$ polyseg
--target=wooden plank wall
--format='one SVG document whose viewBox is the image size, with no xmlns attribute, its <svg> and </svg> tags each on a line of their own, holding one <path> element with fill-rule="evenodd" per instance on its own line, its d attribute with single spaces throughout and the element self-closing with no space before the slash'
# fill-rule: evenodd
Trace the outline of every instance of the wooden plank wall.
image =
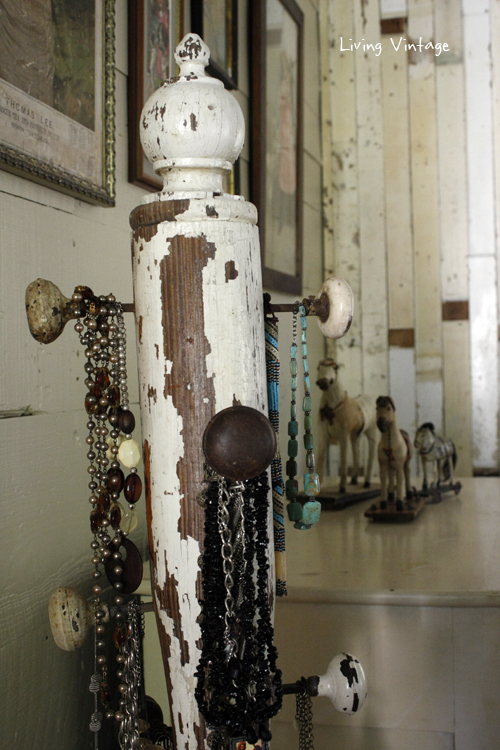
<svg viewBox="0 0 500 750">
<path fill-rule="evenodd" d="M 418 424 L 431 420 L 440 432 L 455 441 L 459 457 L 458 474 L 465 475 L 498 472 L 498 315 L 499 281 L 497 272 L 499 208 L 494 198 L 500 189 L 500 152 L 493 136 L 500 131 L 500 0 L 381 0 L 370 4 L 360 0 L 322 0 L 322 28 L 325 248 L 326 270 L 344 276 L 352 284 L 357 305 L 353 335 L 329 350 L 346 366 L 346 381 L 351 392 L 363 389 L 375 397 L 387 390 L 396 400 L 400 425 L 413 434 Z M 424 48 L 429 42 L 447 44 L 447 51 Z M 407 49 L 407 45 L 422 42 L 423 49 Z"/>
</svg>

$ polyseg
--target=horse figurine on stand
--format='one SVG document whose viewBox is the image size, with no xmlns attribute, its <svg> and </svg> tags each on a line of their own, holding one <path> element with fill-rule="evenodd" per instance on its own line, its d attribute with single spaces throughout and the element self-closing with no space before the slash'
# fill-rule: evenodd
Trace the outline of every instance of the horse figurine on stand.
<svg viewBox="0 0 500 750">
<path fill-rule="evenodd" d="M 457 457 L 455 446 L 451 440 L 446 440 L 436 435 L 434 424 L 430 422 L 425 422 L 418 428 L 415 438 L 414 445 L 420 457 L 423 471 L 423 480 L 421 494 L 427 497 L 427 502 L 436 503 L 442 501 L 442 492 L 449 491 L 454 491 L 456 495 L 460 492 L 461 482 L 454 482 L 453 472 L 456 465 Z"/>
<path fill-rule="evenodd" d="M 382 434 L 378 447 L 378 456 L 381 486 L 381 498 L 379 506 L 372 505 L 365 515 L 376 520 L 401 521 L 413 520 L 425 504 L 412 490 L 410 471 L 410 464 L 413 454 L 413 445 L 410 437 L 407 432 L 399 428 L 396 417 L 396 409 L 393 399 L 389 396 L 380 396 L 376 402 L 376 424 Z"/>
<path fill-rule="evenodd" d="M 347 445 L 349 440 L 352 448 L 354 472 L 351 481 L 351 485 L 357 485 L 360 471 L 359 460 L 359 438 L 365 433 L 369 444 L 369 452 L 364 487 L 369 489 L 375 453 L 376 440 L 375 401 L 368 396 L 362 395 L 353 398 L 349 397 L 338 376 L 339 365 L 332 358 L 319 362 L 317 385 L 323 392 L 320 405 L 321 433 L 318 453 L 317 470 L 321 479 L 324 473 L 327 449 L 331 443 L 339 441 L 340 445 L 340 493 L 346 493 L 347 471 Z"/>
</svg>

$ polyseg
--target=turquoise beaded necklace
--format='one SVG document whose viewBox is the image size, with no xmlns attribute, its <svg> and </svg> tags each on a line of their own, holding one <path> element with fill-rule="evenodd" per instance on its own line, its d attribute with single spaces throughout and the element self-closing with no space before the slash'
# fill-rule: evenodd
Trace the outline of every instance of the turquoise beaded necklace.
<svg viewBox="0 0 500 750">
<path fill-rule="evenodd" d="M 314 442 L 312 431 L 312 418 L 311 414 L 312 404 L 307 357 L 307 318 L 304 304 L 299 304 L 299 311 L 301 323 L 301 344 L 303 365 L 304 389 L 305 393 L 302 405 L 304 416 L 304 447 L 306 451 L 306 472 L 304 476 L 304 490 L 309 499 L 302 505 L 298 500 L 297 464 L 296 459 L 298 452 L 298 439 L 297 405 L 296 398 L 298 370 L 297 357 L 298 348 L 297 341 L 297 313 L 293 313 L 293 323 L 290 365 L 291 381 L 291 399 L 290 420 L 288 424 L 288 460 L 286 464 L 286 473 L 288 478 L 285 484 L 285 492 L 288 502 L 287 511 L 289 519 L 294 522 L 294 527 L 303 530 L 309 528 L 319 520 L 321 508 L 320 502 L 310 499 L 319 493 L 320 489 L 319 477 L 315 471 Z"/>
</svg>

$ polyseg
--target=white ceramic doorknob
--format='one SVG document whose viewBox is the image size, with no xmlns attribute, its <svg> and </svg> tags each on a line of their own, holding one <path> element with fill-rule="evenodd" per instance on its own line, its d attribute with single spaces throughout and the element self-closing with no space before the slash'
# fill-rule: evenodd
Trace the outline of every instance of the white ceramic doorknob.
<svg viewBox="0 0 500 750">
<path fill-rule="evenodd" d="M 327 672 L 318 678 L 317 695 L 328 697 L 339 712 L 352 715 L 357 712 L 364 702 L 367 694 L 366 679 L 361 663 L 353 656 L 346 653 L 342 653 L 335 656 L 328 665 Z"/>
<path fill-rule="evenodd" d="M 66 651 L 73 651 L 81 647 L 93 627 L 94 621 L 94 608 L 77 589 L 61 586 L 52 593 L 49 600 L 49 618 L 52 635 L 58 647 Z M 104 623 L 109 620 L 108 606 L 101 602 L 100 608 L 105 611 Z"/>
<path fill-rule="evenodd" d="M 327 299 L 329 303 L 329 313 L 326 319 L 319 317 L 317 318 L 320 329 L 325 337 L 332 339 L 338 339 L 345 335 L 349 329 L 352 321 L 354 309 L 354 301 L 352 289 L 347 282 L 343 279 L 332 276 L 324 282 L 319 291 L 317 297 L 321 300 L 322 297 Z"/>
</svg>

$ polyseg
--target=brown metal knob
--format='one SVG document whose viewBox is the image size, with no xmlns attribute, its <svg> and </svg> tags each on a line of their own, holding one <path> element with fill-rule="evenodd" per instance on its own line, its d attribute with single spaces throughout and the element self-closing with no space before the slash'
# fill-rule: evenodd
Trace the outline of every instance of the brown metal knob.
<svg viewBox="0 0 500 750">
<path fill-rule="evenodd" d="M 208 423 L 203 436 L 203 449 L 207 463 L 215 471 L 222 476 L 232 480 L 240 480 L 249 479 L 259 475 L 269 466 L 275 455 L 277 446 L 275 431 L 270 421 L 264 414 L 250 407 L 238 405 L 220 411 Z"/>
</svg>

